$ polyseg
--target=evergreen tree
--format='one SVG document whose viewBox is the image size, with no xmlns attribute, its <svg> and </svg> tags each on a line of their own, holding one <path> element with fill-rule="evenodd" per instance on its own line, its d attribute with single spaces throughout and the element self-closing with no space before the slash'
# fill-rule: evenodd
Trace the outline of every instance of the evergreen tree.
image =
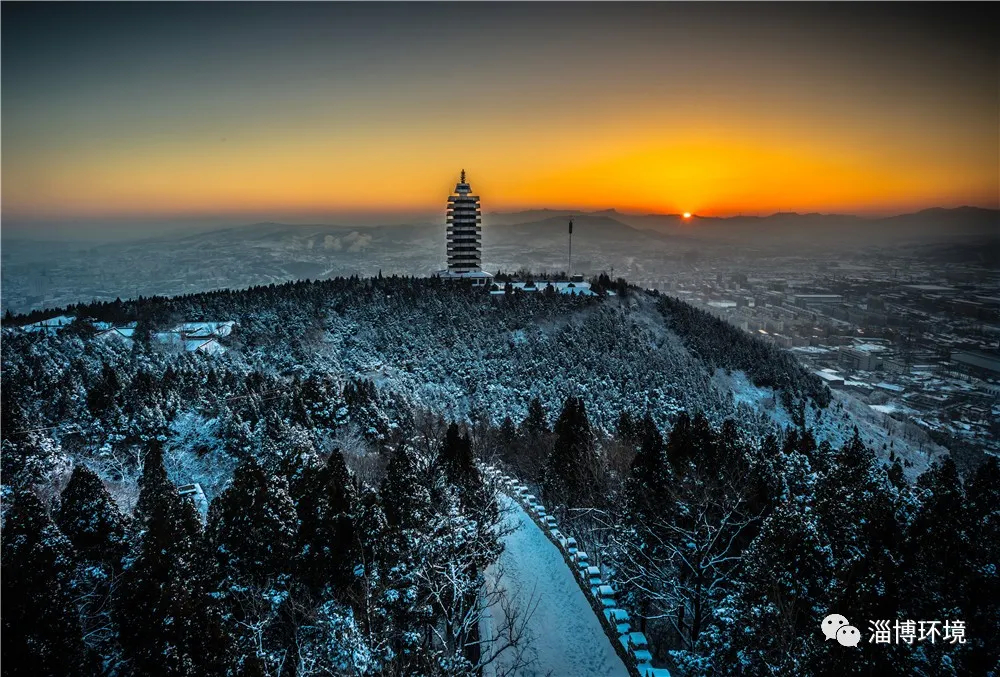
<svg viewBox="0 0 1000 677">
<path fill-rule="evenodd" d="M 515 465 L 520 476 L 529 481 L 535 481 L 540 479 L 547 459 L 551 450 L 551 432 L 548 425 L 547 415 L 539 399 L 535 396 L 529 404 L 528 411 L 519 428 L 519 443 L 518 455 Z"/>
<path fill-rule="evenodd" d="M 899 582 L 903 575 L 898 558 L 903 533 L 896 513 L 902 509 L 897 495 L 871 449 L 867 448 L 855 430 L 854 437 L 837 453 L 832 455 L 834 459 L 816 486 L 815 510 L 824 539 L 828 542 L 837 566 L 827 605 L 852 619 L 894 619 L 900 617 Z M 880 647 L 865 657 L 869 666 L 880 674 L 906 674 L 909 657 L 894 647 Z M 813 670 L 821 673 L 835 665 L 846 671 L 850 669 L 850 661 L 844 661 L 841 654 L 824 649 L 814 651 L 810 660 Z"/>
<path fill-rule="evenodd" d="M 731 417 L 723 421 L 714 439 L 714 449 L 713 462 L 708 471 L 731 480 L 737 479 L 749 471 L 750 459 L 746 451 L 749 446 L 742 438 L 735 421 Z"/>
<path fill-rule="evenodd" d="M 386 519 L 390 526 L 403 529 L 412 528 L 424 523 L 429 518 L 431 501 L 429 491 L 419 480 L 411 454 L 405 447 L 400 447 L 390 459 L 380 490 L 380 494 Z"/>
<path fill-rule="evenodd" d="M 378 493 L 369 487 L 362 487 L 355 505 L 353 520 L 356 527 L 354 531 L 354 548 L 358 555 L 364 569 L 380 558 L 385 546 L 385 536 L 388 530 L 388 523 Z"/>
<path fill-rule="evenodd" d="M 517 428 L 510 416 L 505 416 L 494 437 L 494 444 L 493 451 L 498 454 L 500 458 L 510 463 L 516 462 L 518 453 L 518 441 Z"/>
<path fill-rule="evenodd" d="M 907 529 L 902 549 L 900 592 L 900 617 L 912 619 L 956 619 L 968 621 L 963 615 L 969 609 L 967 595 L 971 593 L 970 585 L 975 578 L 973 550 L 969 518 L 969 508 L 954 461 L 948 456 L 935 463 L 917 479 L 917 492 L 920 503 Z M 969 674 L 962 667 L 971 648 L 968 644 L 960 645 L 922 643 L 912 658 L 917 662 L 912 671 L 917 674 Z"/>
<path fill-rule="evenodd" d="M 964 614 L 969 630 L 967 668 L 970 674 L 988 674 L 990 670 L 1000 673 L 1000 575 L 997 570 L 1000 565 L 1000 462 L 995 458 L 989 458 L 977 470 L 966 486 L 968 524 L 970 529 L 971 545 L 970 555 L 972 574 L 967 588 Z"/>
<path fill-rule="evenodd" d="M 666 447 L 667 458 L 675 470 L 680 472 L 684 471 L 695 454 L 691 420 L 690 415 L 685 411 L 679 414 L 668 436 Z"/>
<path fill-rule="evenodd" d="M 73 601 L 72 580 L 75 568 L 73 547 L 49 519 L 39 499 L 29 491 L 19 491 L 14 497 L 4 521 L 2 536 L 2 569 L 0 573 L 0 604 L 2 608 L 2 654 L 3 674 L 13 676 L 25 675 L 68 676 L 94 674 L 94 665 L 84 646 L 81 628 Z"/>
<path fill-rule="evenodd" d="M 96 417 L 104 415 L 116 402 L 120 387 L 117 370 L 104 361 L 100 375 L 95 381 L 88 392 L 87 404 L 92 414 Z"/>
<path fill-rule="evenodd" d="M 287 491 L 281 483 L 264 471 L 254 458 L 248 457 L 237 467 L 231 484 L 212 504 L 209 514 L 208 531 L 216 555 L 220 575 L 235 582 L 260 586 L 291 570 L 290 564 L 295 548 L 297 510 Z"/>
<path fill-rule="evenodd" d="M 473 455 L 471 442 L 467 434 L 462 433 L 456 423 L 451 423 L 447 429 L 446 436 L 439 455 L 439 461 L 449 483 L 463 488 L 471 485 L 477 477 L 478 473 Z"/>
<path fill-rule="evenodd" d="M 299 521 L 297 568 L 300 581 L 318 595 L 328 584 L 341 589 L 351 582 L 356 561 L 354 523 L 355 492 L 341 452 L 335 449 L 322 467 L 310 467 L 305 470 L 298 491 L 297 509 Z"/>
<path fill-rule="evenodd" d="M 703 412 L 698 412 L 692 421 L 690 432 L 690 440 L 694 463 L 706 471 L 706 475 L 718 474 L 719 466 L 719 461 L 717 445 L 717 436 Z"/>
<path fill-rule="evenodd" d="M 649 414 L 637 426 L 628 421 L 628 434 L 636 436 L 636 429 L 642 431 L 642 445 L 634 458 L 625 482 L 625 500 L 619 520 L 624 528 L 618 535 L 619 547 L 612 551 L 612 559 L 618 558 L 614 566 L 626 577 L 643 575 L 650 559 L 661 562 L 666 568 L 668 555 L 663 547 L 664 524 L 669 522 L 671 503 L 666 490 L 669 485 L 669 468 L 666 463 L 663 438 Z M 637 629 L 645 631 L 655 592 L 650 589 L 659 587 L 655 581 L 645 581 L 643 586 L 632 586 L 624 592 L 628 603 L 638 611 L 640 625 Z"/>
<path fill-rule="evenodd" d="M 904 550 L 902 599 L 906 601 L 905 609 L 911 618 L 937 618 L 941 616 L 959 618 L 963 607 L 963 594 L 970 572 L 968 555 L 971 544 L 968 529 L 967 505 L 955 464 L 949 456 L 936 463 L 917 479 L 917 487 L 921 497 L 921 503 L 909 526 Z"/>
<path fill-rule="evenodd" d="M 892 465 L 888 468 L 887 476 L 891 484 L 898 490 L 902 490 L 908 487 L 908 483 L 905 476 L 902 464 L 900 462 L 899 458 L 892 459 Z"/>
<path fill-rule="evenodd" d="M 554 505 L 570 507 L 592 506 L 599 494 L 598 478 L 599 464 L 594 445 L 594 439 L 582 400 L 575 397 L 568 397 L 555 427 L 555 440 L 553 450 L 547 461 L 543 477 L 543 489 L 546 501 Z"/>
<path fill-rule="evenodd" d="M 168 477 L 163 460 L 163 446 L 158 440 L 150 441 L 144 455 L 143 468 L 143 473 L 139 481 L 139 494 L 135 509 L 135 516 L 138 526 L 142 526 L 148 518 L 154 505 L 160 501 L 164 496 L 175 493 L 176 489 Z"/>
<path fill-rule="evenodd" d="M 120 561 L 125 551 L 125 520 L 99 477 L 86 466 L 77 465 L 68 484 L 61 495 L 60 508 L 56 519 L 61 531 L 69 538 L 81 559 L 104 563 L 116 569 L 120 566 Z"/>
<path fill-rule="evenodd" d="M 642 442 L 643 436 L 643 429 L 642 424 L 637 424 L 629 411 L 622 409 L 616 422 L 615 433 L 616 437 L 624 444 L 632 446 Z"/>
<path fill-rule="evenodd" d="M 154 452 L 147 455 L 141 495 L 145 529 L 142 533 L 136 558 L 124 572 L 114 606 L 123 651 L 137 674 L 174 677 L 221 674 L 228 656 L 229 644 L 214 602 L 206 593 L 206 585 L 211 575 L 210 561 L 206 556 L 200 519 L 192 502 L 178 495 L 166 478 L 161 457 Z"/>
<path fill-rule="evenodd" d="M 800 508 L 786 504 L 779 507 L 767 520 L 746 554 L 741 578 L 736 584 L 736 591 L 723 602 L 716 613 L 717 625 L 702 635 L 702 650 L 713 655 L 716 670 L 724 674 L 811 674 L 804 666 L 804 662 L 817 643 L 818 624 L 825 615 L 836 612 L 826 605 L 826 594 L 836 566 L 829 550 L 824 544 L 815 516 Z"/>
<path fill-rule="evenodd" d="M 528 439 L 535 440 L 540 439 L 549 434 L 548 422 L 546 413 L 539 399 L 535 396 L 529 404 L 528 411 L 525 418 L 521 424 L 521 431 Z"/>
<path fill-rule="evenodd" d="M 257 655 L 262 650 L 261 637 L 272 629 L 271 625 L 277 610 L 277 602 L 293 583 L 288 575 L 293 569 L 297 520 L 295 506 L 283 483 L 265 472 L 253 457 L 248 457 L 238 466 L 231 484 L 210 506 L 208 531 L 217 563 L 216 575 L 229 632 L 234 641 L 235 661 L 240 667 L 240 674 L 266 674 L 267 665 L 264 657 Z"/>
<path fill-rule="evenodd" d="M 664 440 L 648 412 L 637 428 L 642 431 L 642 441 L 641 446 L 633 461 L 629 477 L 626 481 L 626 496 L 630 511 L 636 520 L 641 520 L 653 513 L 659 513 L 667 507 L 667 489 L 670 483 L 669 468 L 666 462 Z"/>
</svg>

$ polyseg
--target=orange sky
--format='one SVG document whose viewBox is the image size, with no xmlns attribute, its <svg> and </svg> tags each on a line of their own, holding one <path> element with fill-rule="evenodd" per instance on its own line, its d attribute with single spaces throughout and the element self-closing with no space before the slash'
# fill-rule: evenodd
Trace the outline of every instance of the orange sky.
<svg viewBox="0 0 1000 677">
<path fill-rule="evenodd" d="M 339 41 L 310 27 L 324 18 L 339 28 L 350 20 L 335 14 L 348 6 L 266 8 L 289 25 L 273 36 L 266 17 L 252 16 L 230 28 L 230 16 L 219 16 L 220 35 L 194 36 L 183 50 L 168 26 L 213 25 L 193 7 L 176 6 L 166 18 L 144 16 L 142 8 L 105 7 L 102 11 L 129 14 L 120 23 L 101 21 L 104 36 L 80 36 L 74 60 L 48 57 L 44 50 L 72 49 L 64 33 L 49 30 L 52 17 L 4 11 L 3 215 L 5 219 L 260 213 L 298 215 L 336 211 L 439 210 L 464 166 L 487 211 L 550 207 L 719 215 L 776 211 L 903 212 L 931 206 L 999 206 L 997 50 L 948 35 L 917 44 L 923 25 L 897 28 L 899 44 L 859 37 L 846 17 L 839 41 L 808 34 L 831 23 L 797 9 L 802 34 L 791 40 L 768 6 L 757 32 L 740 31 L 741 21 L 715 21 L 708 6 L 689 10 L 710 16 L 662 17 L 663 27 L 632 18 L 601 34 L 612 7 L 565 5 L 565 12 L 580 12 L 578 40 L 542 30 L 550 17 L 503 17 L 516 33 L 496 31 L 476 13 L 530 14 L 532 8 L 434 6 L 400 9 L 399 25 L 360 38 L 346 26 Z M 435 31 L 447 22 L 470 27 L 461 62 Z M 271 51 L 246 47 L 266 38 L 281 43 Z M 246 4 L 211 12 L 248 12 Z M 682 18 L 690 30 L 676 32 Z"/>
</svg>

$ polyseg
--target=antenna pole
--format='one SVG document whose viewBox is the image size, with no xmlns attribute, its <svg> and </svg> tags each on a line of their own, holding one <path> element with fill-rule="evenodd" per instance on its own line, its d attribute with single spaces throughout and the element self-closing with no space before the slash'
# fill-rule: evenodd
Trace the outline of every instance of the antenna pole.
<svg viewBox="0 0 1000 677">
<path fill-rule="evenodd" d="M 573 221 L 574 220 L 570 219 L 568 233 L 569 231 L 569 245 L 568 268 L 568 275 L 571 281 L 572 277 L 572 241 L 573 225 Z"/>
</svg>

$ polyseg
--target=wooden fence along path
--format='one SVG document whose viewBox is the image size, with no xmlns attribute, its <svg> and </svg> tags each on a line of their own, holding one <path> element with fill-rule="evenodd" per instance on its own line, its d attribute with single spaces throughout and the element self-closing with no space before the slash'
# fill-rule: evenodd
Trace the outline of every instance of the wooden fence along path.
<svg viewBox="0 0 1000 677">
<path fill-rule="evenodd" d="M 527 486 L 515 478 L 490 465 L 482 465 L 484 474 L 496 483 L 504 493 L 520 503 L 535 524 L 558 548 L 566 564 L 570 569 L 615 649 L 631 673 L 637 677 L 671 677 L 667 668 L 654 668 L 651 663 L 652 656 L 644 633 L 631 631 L 630 618 L 627 611 L 617 606 L 614 588 L 604 581 L 600 567 L 592 565 L 586 552 L 579 549 L 576 539 L 561 532 L 555 517 L 547 513 L 544 505 L 532 494 Z"/>
</svg>

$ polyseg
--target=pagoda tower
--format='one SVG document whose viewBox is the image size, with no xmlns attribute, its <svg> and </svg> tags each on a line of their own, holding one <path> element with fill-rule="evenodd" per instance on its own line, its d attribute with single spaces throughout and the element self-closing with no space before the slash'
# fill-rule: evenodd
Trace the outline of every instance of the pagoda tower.
<svg viewBox="0 0 1000 677">
<path fill-rule="evenodd" d="M 448 197 L 447 216 L 447 251 L 448 273 L 461 274 L 477 272 L 481 271 L 481 214 L 479 197 L 471 194 L 471 187 L 466 181 L 466 174 L 463 168 L 455 193 Z"/>
</svg>

